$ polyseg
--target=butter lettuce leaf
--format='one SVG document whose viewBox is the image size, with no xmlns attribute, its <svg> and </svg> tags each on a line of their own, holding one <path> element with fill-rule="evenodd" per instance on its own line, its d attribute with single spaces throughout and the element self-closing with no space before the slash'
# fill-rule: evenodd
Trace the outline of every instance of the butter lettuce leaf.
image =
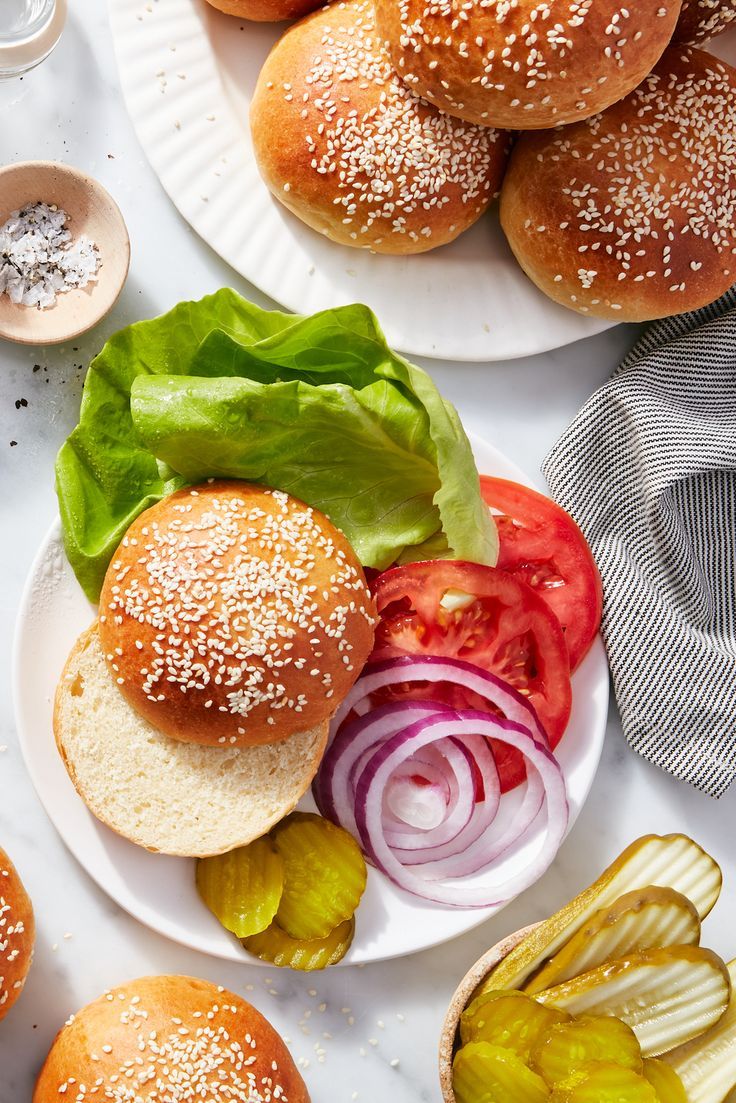
<svg viewBox="0 0 736 1103">
<path fill-rule="evenodd" d="M 80 583 L 92 601 L 98 598 L 106 567 L 126 529 L 141 511 L 182 485 L 214 476 L 241 478 L 286 490 L 326 513 L 344 531 L 364 565 L 383 569 L 392 562 L 445 555 L 493 564 L 497 555 L 496 529 L 482 500 L 471 450 L 454 408 L 442 399 L 429 376 L 390 350 L 373 314 L 364 306 L 352 305 L 304 317 L 262 310 L 226 288 L 197 302 L 183 303 L 164 316 L 132 325 L 113 336 L 89 367 L 78 424 L 57 458 L 56 481 L 67 553 Z"/>
</svg>

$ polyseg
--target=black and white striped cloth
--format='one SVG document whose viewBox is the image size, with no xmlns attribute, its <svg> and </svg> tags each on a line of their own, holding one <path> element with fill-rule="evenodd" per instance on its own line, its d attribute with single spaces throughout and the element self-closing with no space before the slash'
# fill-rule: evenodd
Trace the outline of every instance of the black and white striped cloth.
<svg viewBox="0 0 736 1103">
<path fill-rule="evenodd" d="M 660 321 L 651 327 L 610 379 L 589 400 L 546 458 L 542 468 L 556 500 L 575 517 L 591 545 L 605 585 L 603 632 L 625 734 L 631 746 L 650 761 L 715 797 L 723 794 L 736 777 L 736 287 L 715 304 L 698 312 Z"/>
</svg>

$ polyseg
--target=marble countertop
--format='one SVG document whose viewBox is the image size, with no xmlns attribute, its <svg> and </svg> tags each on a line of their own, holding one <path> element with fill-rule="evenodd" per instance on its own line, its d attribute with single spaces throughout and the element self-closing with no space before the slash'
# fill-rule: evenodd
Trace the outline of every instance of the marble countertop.
<svg viewBox="0 0 736 1103">
<path fill-rule="evenodd" d="M 105 11 L 99 0 L 73 0 L 68 29 L 55 55 L 20 85 L 0 87 L 0 162 L 44 158 L 72 162 L 101 180 L 121 206 L 130 230 L 134 256 L 128 283 L 114 311 L 96 330 L 68 347 L 29 349 L 0 342 L 0 625 L 0 841 L 21 871 L 37 912 L 38 939 L 34 966 L 22 998 L 0 1027 L 0 1103 L 29 1103 L 36 1074 L 56 1031 L 70 1014 L 114 984 L 148 973 L 181 972 L 209 978 L 249 998 L 289 1040 L 316 1103 L 392 1098 L 407 1103 L 439 1100 L 436 1048 L 443 1014 L 458 980 L 484 950 L 508 932 L 545 915 L 586 884 L 633 838 L 644 832 L 686 831 L 712 851 L 724 868 L 726 888 L 704 929 L 705 942 L 728 958 L 736 954 L 732 917 L 736 904 L 736 792 L 715 803 L 645 763 L 627 748 L 612 705 L 602 763 L 588 803 L 550 871 L 537 885 L 488 923 L 450 944 L 400 960 L 309 976 L 224 963 L 186 950 L 148 931 L 105 897 L 66 850 L 41 808 L 25 771 L 15 735 L 11 694 L 12 630 L 26 572 L 55 511 L 52 472 L 55 451 L 76 421 L 85 367 L 108 335 L 121 326 L 229 284 L 266 306 L 264 298 L 222 263 L 176 214 L 143 157 L 121 102 Z M 425 364 L 446 396 L 456 404 L 467 428 L 493 442 L 527 471 L 536 475 L 542 457 L 590 393 L 604 380 L 636 337 L 636 329 L 620 327 L 573 346 L 527 360 L 489 365 Z"/>
</svg>

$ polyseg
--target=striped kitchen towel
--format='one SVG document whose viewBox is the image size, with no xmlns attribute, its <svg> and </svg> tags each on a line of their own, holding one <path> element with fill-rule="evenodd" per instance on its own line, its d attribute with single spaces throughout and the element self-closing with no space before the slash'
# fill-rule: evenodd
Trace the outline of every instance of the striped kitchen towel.
<svg viewBox="0 0 736 1103">
<path fill-rule="evenodd" d="M 632 747 L 650 761 L 713 796 L 721 796 L 736 778 L 736 287 L 709 308 L 654 323 L 606 384 L 589 400 L 543 462 L 543 470 L 556 500 L 574 516 L 587 538 L 600 569 L 604 588 L 603 632 L 625 735 Z"/>
</svg>

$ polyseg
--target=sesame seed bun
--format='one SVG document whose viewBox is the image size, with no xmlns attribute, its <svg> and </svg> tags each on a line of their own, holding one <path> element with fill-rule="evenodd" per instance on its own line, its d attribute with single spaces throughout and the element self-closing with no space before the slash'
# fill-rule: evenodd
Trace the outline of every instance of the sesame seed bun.
<svg viewBox="0 0 736 1103">
<path fill-rule="evenodd" d="M 80 636 L 69 657 L 55 696 L 54 731 L 59 751 L 73 784 L 92 813 L 112 830 L 147 850 L 178 856 L 201 857 L 226 852 L 260 837 L 294 808 L 314 777 L 325 749 L 328 733 L 327 721 L 278 743 L 252 747 L 205 747 L 172 739 L 153 728 L 124 698 L 107 670 L 96 625 Z"/>
<path fill-rule="evenodd" d="M 20 995 L 31 965 L 35 936 L 35 927 L 32 905 L 16 870 L 5 851 L 0 847 L 0 1021 L 5 1017 Z"/>
<path fill-rule="evenodd" d="M 377 28 L 389 46 L 396 70 L 414 91 L 449 113 L 476 123 L 513 129 L 537 129 L 580 120 L 614 103 L 632 90 L 653 67 L 671 38 L 680 9 L 680 0 L 639 0 L 624 7 L 616 0 L 453 0 L 439 4 L 431 0 L 377 0 Z"/>
<path fill-rule="evenodd" d="M 55 1039 L 36 1084 L 32 1103 L 88 1103 L 95 1098 L 115 1103 L 225 1103 L 309 1103 L 308 1091 L 281 1037 L 255 1008 L 233 993 L 205 981 L 183 976 L 152 976 L 136 980 L 106 993 L 71 1018 Z"/>
<path fill-rule="evenodd" d="M 620 321 L 642 321 L 696 309 L 713 301 L 734 282 L 736 241 L 736 70 L 692 47 L 670 47 L 653 73 L 628 98 L 599 115 L 565 129 L 521 136 L 514 150 L 501 198 L 501 222 L 516 257 L 530 278 L 552 299 L 579 312 Z"/>
<path fill-rule="evenodd" d="M 680 16 L 674 36 L 676 41 L 694 44 L 706 42 L 722 33 L 736 18 L 736 0 L 684 0 Z"/>
<path fill-rule="evenodd" d="M 242 19 L 261 22 L 274 22 L 298 18 L 316 9 L 321 4 L 323 0 L 208 0 L 211 6 L 226 14 Z"/>
<path fill-rule="evenodd" d="M 129 528 L 108 569 L 100 598 L 100 638 L 109 670 L 121 692 L 137 712 L 160 731 L 178 740 L 216 746 L 252 746 L 279 741 L 328 721 L 360 673 L 373 645 L 374 608 L 361 566 L 346 538 L 325 516 L 284 493 L 237 481 L 213 481 L 174 493 L 144 512 Z"/>
<path fill-rule="evenodd" d="M 375 30 L 373 0 L 348 0 L 332 4 L 290 28 L 272 50 L 261 72 L 251 106 L 251 127 L 255 152 L 261 175 L 275 197 L 303 221 L 337 243 L 392 254 L 418 254 L 452 241 L 482 215 L 498 191 L 507 157 L 508 137 L 493 130 L 465 125 L 443 114 L 411 93 L 396 75 Z"/>
</svg>

